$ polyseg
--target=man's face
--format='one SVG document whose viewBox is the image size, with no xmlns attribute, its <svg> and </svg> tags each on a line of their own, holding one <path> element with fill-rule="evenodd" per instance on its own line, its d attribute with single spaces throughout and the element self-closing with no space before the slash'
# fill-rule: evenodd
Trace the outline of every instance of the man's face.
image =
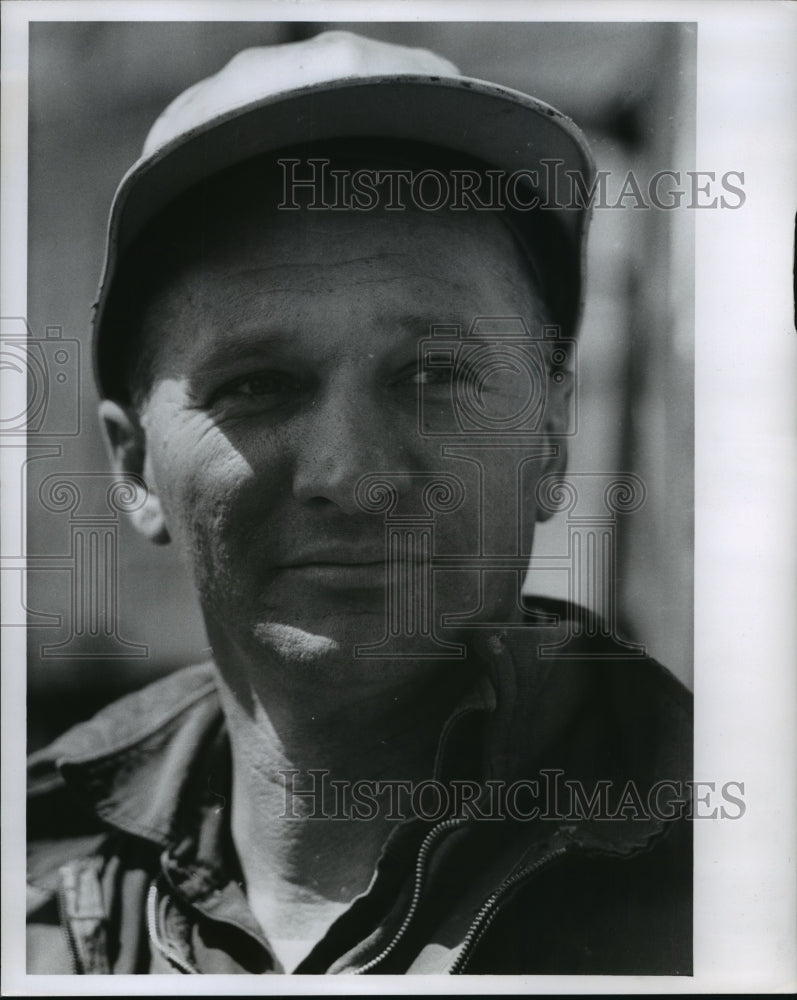
<svg viewBox="0 0 797 1000">
<path fill-rule="evenodd" d="M 464 500 L 454 512 L 435 514 L 435 556 L 517 550 L 518 506 L 511 493 L 520 484 L 525 498 L 523 548 L 530 549 L 534 483 L 549 466 L 542 458 L 526 464 L 512 487 L 482 510 L 485 479 L 505 472 L 518 455 L 484 448 L 444 457 L 440 438 L 420 433 L 419 391 L 430 414 L 451 407 L 449 373 L 418 372 L 418 346 L 434 324 L 460 324 L 466 332 L 476 316 L 523 316 L 532 329 L 542 322 L 542 310 L 525 276 L 525 265 L 508 230 L 497 218 L 477 215 L 444 216 L 419 212 L 346 214 L 302 211 L 234 216 L 154 300 L 146 314 L 145 332 L 157 342 L 151 390 L 139 410 L 146 443 L 145 477 L 160 501 L 168 530 L 192 569 L 211 636 L 250 651 L 269 647 L 305 657 L 349 654 L 356 643 L 378 642 L 385 633 L 386 574 L 385 514 L 362 510 L 354 489 L 365 475 L 384 472 L 399 494 L 393 515 L 424 513 L 420 495 L 437 472 L 458 477 Z M 473 570 L 435 572 L 432 615 L 467 611 L 479 605 L 479 573 Z M 528 383 L 501 365 L 480 388 L 512 413 L 522 406 Z M 504 609 L 484 609 L 511 616 L 521 578 L 506 573 L 499 588 Z"/>
</svg>

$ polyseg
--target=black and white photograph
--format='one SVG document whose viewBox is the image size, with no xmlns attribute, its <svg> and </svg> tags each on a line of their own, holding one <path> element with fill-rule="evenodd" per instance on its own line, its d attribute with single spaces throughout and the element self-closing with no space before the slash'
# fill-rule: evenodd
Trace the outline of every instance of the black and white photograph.
<svg viewBox="0 0 797 1000">
<path fill-rule="evenodd" d="M 2 401 L 3 521 L 3 656 L 4 990 L 13 995 L 365 992 L 369 975 L 380 992 L 760 992 L 795 988 L 794 369 L 794 138 L 788 127 L 796 17 L 780 4 L 563 4 L 161 3 L 4 4 Z"/>
</svg>

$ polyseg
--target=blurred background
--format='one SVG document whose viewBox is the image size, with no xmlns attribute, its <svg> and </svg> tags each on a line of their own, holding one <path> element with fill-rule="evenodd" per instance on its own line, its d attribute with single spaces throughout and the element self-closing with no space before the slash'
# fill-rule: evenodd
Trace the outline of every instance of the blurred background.
<svg viewBox="0 0 797 1000">
<path fill-rule="evenodd" d="M 183 664 L 207 657 L 207 641 L 187 575 L 170 548 L 155 548 L 137 537 L 122 512 L 124 496 L 107 505 L 107 461 L 98 428 L 89 349 L 90 308 L 99 278 L 108 210 L 118 181 L 139 154 L 146 132 L 163 107 L 187 86 L 219 69 L 241 48 L 305 38 L 333 26 L 389 41 L 431 48 L 456 63 L 462 72 L 531 93 L 570 115 L 588 135 L 599 169 L 611 171 L 610 190 L 616 191 L 629 170 L 645 182 L 659 170 L 694 170 L 696 27 L 686 23 L 290 23 L 286 22 L 38 23 L 30 25 L 29 116 L 29 326 L 36 338 L 45 338 L 48 359 L 64 340 L 76 412 L 54 406 L 31 442 L 27 461 L 29 570 L 24 601 L 29 613 L 29 742 L 33 749 L 116 696 Z M 582 327 L 578 368 L 579 433 L 571 442 L 570 469 L 575 472 L 631 472 L 642 478 L 648 491 L 645 506 L 617 522 L 616 611 L 622 630 L 691 685 L 693 636 L 693 238 L 691 211 L 600 209 L 594 213 L 589 249 L 587 306 Z M 119 606 L 119 618 L 108 628 L 87 616 L 87 597 L 75 583 L 76 566 L 94 563 L 105 606 Z M 535 553 L 555 555 L 567 548 L 566 524 L 561 514 L 538 530 Z M 567 598 L 565 573 L 532 572 L 526 590 Z M 74 494 L 58 486 L 61 478 L 84 485 Z"/>
</svg>

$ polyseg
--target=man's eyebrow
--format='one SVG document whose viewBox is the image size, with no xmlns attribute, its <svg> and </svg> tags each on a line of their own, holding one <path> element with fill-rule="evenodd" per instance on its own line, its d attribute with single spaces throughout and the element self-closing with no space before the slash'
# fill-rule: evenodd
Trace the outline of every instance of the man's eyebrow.
<svg viewBox="0 0 797 1000">
<path fill-rule="evenodd" d="M 291 343 L 290 334 L 280 332 L 270 333 L 254 332 L 225 342 L 203 347 L 201 341 L 197 342 L 195 349 L 189 355 L 189 366 L 192 371 L 206 372 L 215 369 L 222 369 L 243 361 L 258 359 L 276 348 L 281 348 Z"/>
<path fill-rule="evenodd" d="M 301 356 L 302 340 L 297 330 L 287 328 L 267 331 L 259 328 L 238 331 L 235 336 L 208 344 L 199 337 L 185 359 L 188 376 L 212 377 L 216 373 L 222 374 L 237 366 L 250 362 L 262 362 L 272 356 L 285 357 L 290 353 L 295 360 Z M 388 341 L 380 341 L 383 347 L 415 351 L 418 344 L 433 336 L 434 327 L 443 327 L 447 336 L 465 335 L 469 324 L 450 314 L 436 317 L 426 312 L 414 310 L 384 316 L 384 323 L 395 331 L 395 337 Z M 311 356 L 316 357 L 317 353 L 314 349 Z"/>
<path fill-rule="evenodd" d="M 258 357 L 271 351 L 297 348 L 301 348 L 302 338 L 297 330 L 287 327 L 283 329 L 268 332 L 260 329 L 249 331 L 244 330 L 222 342 L 205 345 L 199 339 L 189 354 L 189 362 L 192 368 L 204 368 Z M 457 327 L 464 333 L 468 325 L 450 317 L 436 317 L 429 313 L 416 311 L 384 316 L 383 322 L 396 330 L 396 341 L 402 336 L 413 342 L 431 335 L 435 327 L 445 327 L 448 334 L 453 327 Z"/>
</svg>

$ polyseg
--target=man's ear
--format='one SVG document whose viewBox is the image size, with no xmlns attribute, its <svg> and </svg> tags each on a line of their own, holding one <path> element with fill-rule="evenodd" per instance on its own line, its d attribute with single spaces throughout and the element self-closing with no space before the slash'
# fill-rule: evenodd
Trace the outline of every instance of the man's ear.
<svg viewBox="0 0 797 1000">
<path fill-rule="evenodd" d="M 568 446 L 565 434 L 569 421 L 569 415 L 573 390 L 573 377 L 571 371 L 561 371 L 559 380 L 550 382 L 550 389 L 546 407 L 544 426 L 546 442 L 556 452 L 544 460 L 544 466 L 541 476 L 549 476 L 564 477 L 567 470 L 568 458 Z M 536 509 L 536 521 L 541 522 L 549 520 L 555 511 L 538 505 Z"/>
<path fill-rule="evenodd" d="M 557 480 L 563 478 L 566 471 L 568 454 L 566 441 L 563 437 L 553 438 L 548 437 L 548 443 L 556 452 L 543 460 L 543 470 L 537 482 L 544 477 L 555 476 Z M 550 507 L 544 506 L 537 502 L 535 506 L 535 520 L 540 523 L 544 522 L 550 519 L 556 511 Z M 550 486 L 545 492 L 550 492 Z"/>
<path fill-rule="evenodd" d="M 146 489 L 146 499 L 142 505 L 129 513 L 135 528 L 145 537 L 157 544 L 168 544 L 170 539 L 162 506 L 147 468 L 146 437 L 135 412 L 122 406 L 115 401 L 106 399 L 100 402 L 99 415 L 114 472 L 120 475 L 135 475 L 144 482 Z"/>
</svg>

